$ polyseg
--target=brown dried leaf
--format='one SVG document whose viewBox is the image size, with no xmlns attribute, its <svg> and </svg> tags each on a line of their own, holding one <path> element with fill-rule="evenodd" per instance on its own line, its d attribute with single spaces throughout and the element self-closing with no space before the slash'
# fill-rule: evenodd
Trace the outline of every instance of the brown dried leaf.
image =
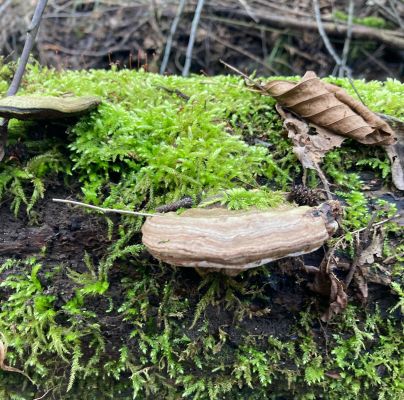
<svg viewBox="0 0 404 400">
<path fill-rule="evenodd" d="M 337 371 L 329 370 L 331 371 L 327 371 L 326 370 L 325 375 L 331 378 L 336 380 L 340 380 L 342 378 L 341 374 Z"/>
<path fill-rule="evenodd" d="M 368 283 L 366 278 L 365 277 L 363 272 L 364 272 L 362 268 L 358 267 L 355 273 L 354 278 L 355 281 L 359 290 L 360 296 L 362 303 L 366 303 L 368 298 Z"/>
<path fill-rule="evenodd" d="M 322 315 L 321 319 L 324 321 L 329 321 L 333 316 L 342 312 L 346 308 L 348 301 L 348 297 L 345 290 L 343 283 L 332 273 L 329 274 L 330 284 L 330 293 L 329 297 L 330 301 L 330 305 L 327 311 Z"/>
<path fill-rule="evenodd" d="M 375 263 L 375 258 L 381 258 L 382 254 L 384 239 L 383 231 L 375 229 L 373 235 L 372 240 L 368 246 L 362 250 L 358 260 L 358 269 L 354 275 L 354 279 L 362 293 L 363 297 L 367 298 L 367 282 L 375 283 L 385 285 L 390 285 L 391 281 L 391 272 L 387 269 L 379 264 Z M 364 296 L 365 292 L 366 296 Z"/>
<path fill-rule="evenodd" d="M 363 274 L 367 281 L 371 283 L 382 284 L 380 285 L 389 286 L 391 283 L 391 271 L 387 268 L 379 264 L 374 264 L 367 267 L 366 268 L 362 267 Z"/>
<path fill-rule="evenodd" d="M 348 297 L 345 291 L 343 283 L 331 272 L 329 273 L 323 271 L 319 271 L 316 275 L 313 283 L 309 285 L 312 290 L 324 296 L 329 296 L 329 306 L 327 310 L 320 318 L 324 321 L 329 321 L 333 316 L 342 312 L 346 308 L 348 301 Z"/>
<path fill-rule="evenodd" d="M 389 125 L 359 102 L 350 97 L 344 90 L 336 86 L 324 83 L 312 71 L 308 71 L 298 83 L 277 80 L 267 83 L 264 87 L 266 92 L 277 100 L 279 104 L 311 122 L 337 134 L 354 139 L 365 144 L 389 145 L 395 143 L 395 134 Z"/>
<path fill-rule="evenodd" d="M 296 155 L 304 168 L 308 168 L 317 170 L 319 164 L 327 152 L 331 149 L 340 146 L 345 139 L 344 137 L 336 134 L 324 128 L 315 125 L 316 134 L 311 134 L 309 125 L 304 121 L 296 117 L 278 105 L 277 104 L 276 109 L 284 119 L 284 127 L 287 132 L 288 136 L 292 141 L 294 146 L 293 151 Z"/>
<path fill-rule="evenodd" d="M 371 243 L 367 247 L 363 249 L 359 257 L 358 261 L 358 265 L 361 266 L 374 263 L 375 257 L 382 257 L 382 251 L 384 239 L 384 235 L 379 231 L 375 228 L 373 235 Z"/>
</svg>

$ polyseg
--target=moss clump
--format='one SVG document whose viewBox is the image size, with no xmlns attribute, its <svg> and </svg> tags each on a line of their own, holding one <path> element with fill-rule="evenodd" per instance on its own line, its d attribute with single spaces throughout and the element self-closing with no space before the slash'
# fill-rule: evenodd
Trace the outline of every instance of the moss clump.
<svg viewBox="0 0 404 400">
<path fill-rule="evenodd" d="M 358 17 L 354 17 L 353 19 L 353 23 L 357 24 L 381 29 L 385 28 L 389 25 L 388 24 L 384 18 L 373 16 L 367 16 L 369 17 L 364 17 L 362 18 Z M 333 15 L 338 20 L 346 22 L 348 21 L 348 16 L 345 12 L 341 11 L 335 11 Z"/>
<path fill-rule="evenodd" d="M 391 313 L 383 317 L 377 308 L 367 313 L 352 306 L 327 327 L 320 325 L 311 307 L 295 316 L 294 321 L 285 314 L 277 319 L 269 309 L 252 310 L 251 305 L 258 300 L 268 302 L 273 293 L 265 289 L 269 276 L 268 271 L 251 273 L 242 280 L 210 276 L 199 285 L 200 298 L 197 302 L 184 293 L 184 280 L 189 285 L 189 278 L 180 271 L 159 271 L 137 266 L 137 276 L 117 282 L 123 295 L 111 301 L 106 313 L 96 316 L 90 304 L 101 303 L 113 294 L 91 269 L 85 274 L 74 274 L 69 278 L 77 284 L 76 294 L 68 302 L 60 304 L 57 294 L 51 291 L 51 281 L 58 278 L 59 270 L 40 275 L 41 265 L 33 260 L 24 263 L 24 272 L 16 273 L 16 263 L 10 260 L 1 269 L 15 270 L 0 286 L 8 291 L 8 301 L 2 303 L 0 310 L 2 338 L 9 346 L 8 363 L 24 368 L 37 385 L 13 386 L 13 382 L 26 379 L 9 373 L 2 373 L 0 389 L 4 399 L 27 399 L 51 389 L 55 398 L 93 400 L 100 398 L 174 398 L 180 397 L 196 399 L 247 398 L 255 399 L 294 398 L 314 399 L 326 393 L 328 399 L 373 399 L 376 390 L 380 399 L 396 399 L 404 392 L 401 377 L 403 370 L 400 348 L 401 337 L 398 322 Z M 126 326 L 125 335 L 111 338 L 111 322 L 115 320 L 113 327 Z M 261 323 L 269 318 L 279 326 L 279 331 L 266 328 Z M 214 316 L 222 309 L 228 310 L 224 320 L 217 321 Z M 282 325 L 282 318 L 288 318 L 288 326 Z"/>
<path fill-rule="evenodd" d="M 22 368 L 35 381 L 33 386 L 19 375 L 1 371 L 0 398 L 24 400 L 42 396 L 49 389 L 55 398 L 91 400 L 101 398 L 219 399 L 224 398 L 270 399 L 285 398 L 374 399 L 396 399 L 403 394 L 401 379 L 403 368 L 399 346 L 402 335 L 397 314 L 401 306 L 363 308 L 353 306 L 326 326 L 319 322 L 312 297 L 301 279 L 290 279 L 269 266 L 249 271 L 236 278 L 211 275 L 202 280 L 191 270 L 173 270 L 144 257 L 138 233 L 142 220 L 126 218 L 119 226 L 109 223 L 114 242 L 102 259 L 86 253 L 80 270 L 72 270 L 43 253 L 25 262 L 11 259 L 0 267 L 0 331 L 8 345 L 7 364 Z M 10 142 L 15 147 L 24 142 L 26 154 L 6 159 L 0 166 L 0 195 L 14 202 L 13 209 L 18 214 L 18 202 L 32 212 L 51 178 L 65 179 L 67 184 L 79 181 L 84 201 L 107 206 L 150 209 L 186 195 L 196 198 L 225 193 L 219 201 L 235 209 L 257 206 L 266 207 L 278 205 L 283 199 L 279 191 L 289 190 L 300 176 L 301 168 L 281 130 L 281 122 L 274 109 L 274 100 L 249 91 L 238 77 L 163 77 L 139 71 L 54 71 L 30 65 L 21 93 L 57 95 L 67 93 L 102 96 L 103 103 L 97 111 L 82 119 L 65 133 L 66 127 L 13 122 L 10 129 Z M 369 219 L 369 200 L 365 198 L 359 172 L 366 168 L 387 182 L 391 173 L 381 149 L 359 147 L 348 142 L 342 148 L 329 152 L 323 169 L 347 202 L 345 229 L 350 230 L 365 227 Z M 355 81 L 356 87 L 371 109 L 403 118 L 404 85 L 391 80 L 384 83 Z M 386 240 L 385 257 L 394 257 L 394 292 L 401 295 L 399 251 Z M 161 89 L 161 85 L 185 93 L 189 100 Z M 395 211 L 380 208 L 379 219 Z M 329 79 L 350 89 L 346 80 Z M 318 184 L 315 175 L 309 175 L 311 187 Z M 393 235 L 399 234 L 392 224 L 386 228 Z M 385 294 L 393 304 L 396 299 L 386 289 Z M 0 89 L 4 92 L 7 86 L 2 79 Z"/>
</svg>

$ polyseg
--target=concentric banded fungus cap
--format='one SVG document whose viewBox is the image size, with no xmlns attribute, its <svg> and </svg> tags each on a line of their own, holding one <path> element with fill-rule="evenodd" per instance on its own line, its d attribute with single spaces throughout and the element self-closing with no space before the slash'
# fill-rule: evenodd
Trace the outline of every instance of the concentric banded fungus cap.
<svg viewBox="0 0 404 400">
<path fill-rule="evenodd" d="M 80 116 L 92 110 L 100 104 L 101 99 L 97 97 L 58 97 L 48 96 L 44 97 L 36 96 L 11 96 L 0 99 L 0 116 L 8 119 L 33 120 L 61 119 Z"/>
<path fill-rule="evenodd" d="M 339 227 L 335 219 L 339 205 L 337 202 L 327 202 L 317 207 L 296 207 L 266 211 L 254 210 L 241 212 L 222 209 L 190 209 L 181 214 L 169 213 L 152 217 L 148 217 L 142 228 L 142 240 L 148 250 L 155 258 L 175 266 L 192 267 L 206 271 L 219 271 L 229 275 L 235 275 L 247 269 L 256 267 L 281 258 L 300 255 L 314 251 L 323 245 Z"/>
</svg>

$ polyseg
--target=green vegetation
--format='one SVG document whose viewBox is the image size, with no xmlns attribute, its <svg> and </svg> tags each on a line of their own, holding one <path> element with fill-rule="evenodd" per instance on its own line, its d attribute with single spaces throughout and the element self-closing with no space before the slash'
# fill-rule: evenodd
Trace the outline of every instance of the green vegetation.
<svg viewBox="0 0 404 400">
<path fill-rule="evenodd" d="M 367 26 L 377 28 L 383 29 L 388 27 L 388 24 L 384 18 L 372 16 L 367 16 L 369 17 L 364 17 L 362 18 L 358 17 L 354 17 L 353 19 L 353 23 L 355 24 Z M 345 12 L 341 11 L 335 11 L 333 15 L 338 20 L 346 22 L 348 21 L 348 16 Z"/>
<path fill-rule="evenodd" d="M 210 275 L 202 280 L 192 271 L 156 264 L 142 256 L 143 247 L 138 234 L 143 219 L 124 217 L 118 224 L 108 223 L 111 237 L 115 240 L 101 260 L 85 252 L 79 270 L 49 261 L 43 253 L 24 261 L 8 260 L 0 266 L 0 339 L 8 345 L 6 364 L 22 369 L 35 383 L 16 373 L 0 372 L 0 399 L 25 400 L 39 397 L 49 390 L 54 398 L 91 400 L 100 398 L 217 399 L 232 398 L 255 399 L 297 398 L 302 399 L 397 399 L 404 394 L 402 379 L 404 367 L 400 350 L 403 335 L 397 316 L 403 305 L 402 272 L 402 247 L 392 246 L 386 238 L 384 256 L 392 257 L 393 289 L 399 300 L 387 310 L 371 304 L 368 309 L 353 305 L 327 325 L 318 320 L 318 311 L 310 300 L 299 307 L 303 312 L 290 311 L 274 301 L 276 283 L 286 278 L 268 265 L 234 278 Z M 301 168 L 281 130 L 281 124 L 272 99 L 249 91 L 238 77 L 166 77 L 128 70 L 59 72 L 30 65 L 20 93 L 97 95 L 103 98 L 100 108 L 64 132 L 65 128 L 13 121 L 10 131 L 10 143 L 14 150 L 0 166 L 0 201 L 8 200 L 15 215 L 22 217 L 26 212 L 35 223 L 35 206 L 44 194 L 51 179 L 65 180 L 66 185 L 79 182 L 83 201 L 110 207 L 149 210 L 187 195 L 197 199 L 223 194 L 219 202 L 233 209 L 276 206 L 284 202 L 280 192 L 288 190 L 301 174 Z M 389 183 L 391 170 L 382 149 L 347 144 L 330 152 L 325 158 L 324 171 L 346 204 L 343 229 L 347 232 L 365 227 L 369 220 L 371 201 L 364 196 L 360 173 L 367 170 Z M 355 81 L 355 85 L 369 108 L 404 119 L 404 84 L 391 80 L 384 83 Z M 379 202 L 378 221 L 395 213 L 394 207 Z M 0 71 L 0 92 L 5 92 L 9 75 L 5 65 Z M 354 94 L 351 85 L 343 79 L 329 79 Z M 396 224 L 388 224 L 385 231 L 393 237 L 400 235 Z M 189 100 L 164 90 L 162 86 L 189 95 Z M 291 297 L 302 286 L 298 280 L 288 290 Z M 316 176 L 310 174 L 310 183 L 314 188 L 318 183 Z"/>
</svg>

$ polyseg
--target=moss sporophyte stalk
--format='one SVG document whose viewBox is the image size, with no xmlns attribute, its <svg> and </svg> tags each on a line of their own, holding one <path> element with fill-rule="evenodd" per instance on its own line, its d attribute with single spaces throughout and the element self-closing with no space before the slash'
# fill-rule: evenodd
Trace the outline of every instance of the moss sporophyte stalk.
<svg viewBox="0 0 404 400">
<path fill-rule="evenodd" d="M 255 268 L 233 278 L 210 273 L 203 279 L 190 269 L 174 269 L 147 256 L 139 232 L 144 220 L 140 217 L 109 218 L 52 203 L 50 198 L 64 196 L 104 207 L 154 212 L 156 207 L 190 196 L 197 204 L 221 194 L 218 203 L 233 210 L 276 207 L 301 179 L 302 169 L 283 130 L 272 99 L 248 90 L 240 78 L 229 76 L 184 78 L 124 70 L 57 71 L 30 64 L 21 89 L 21 95 L 61 96 L 65 94 L 101 97 L 99 109 L 71 124 L 10 121 L 9 151 L 0 166 L 0 233 L 19 223 L 17 232 L 36 232 L 37 241 L 48 231 L 50 237 L 36 249 L 33 241 L 19 257 L 0 252 L 0 340 L 8 348 L 4 364 L 24 371 L 35 384 L 20 374 L 0 370 L 0 399 L 10 400 L 39 398 L 48 392 L 50 397 L 68 399 L 175 399 L 179 398 L 206 399 L 318 399 L 397 399 L 403 396 L 400 312 L 403 303 L 401 230 L 393 221 L 385 223 L 381 252 L 371 267 L 388 267 L 392 285 L 371 287 L 370 293 L 378 293 L 366 307 L 354 299 L 357 288 L 353 288 L 348 308 L 326 324 L 320 320 L 322 298 L 309 290 L 307 273 L 299 272 L 298 260 Z M 348 234 L 368 226 L 373 209 L 379 222 L 397 213 L 389 196 L 377 201 L 363 176 L 370 173 L 373 180 L 387 186 L 391 180 L 390 164 L 382 148 L 359 146 L 348 141 L 326 155 L 322 168 L 345 207 L 342 224 L 343 245 L 334 253 L 342 265 L 355 256 L 354 238 Z M 404 119 L 404 85 L 397 81 L 375 82 L 355 81 L 355 86 L 370 109 Z M 7 66 L 1 66 L 0 92 L 7 90 Z M 339 85 L 355 95 L 347 80 L 329 77 L 328 81 Z M 320 184 L 316 175 L 308 173 L 308 184 L 314 191 Z M 7 233 L 7 246 L 17 239 Z M 60 248 L 66 253 L 64 258 L 55 257 Z M 80 242 L 80 251 L 70 244 Z M 175 89 L 189 97 L 177 96 Z M 34 231 L 46 225 L 48 230 Z"/>
</svg>

